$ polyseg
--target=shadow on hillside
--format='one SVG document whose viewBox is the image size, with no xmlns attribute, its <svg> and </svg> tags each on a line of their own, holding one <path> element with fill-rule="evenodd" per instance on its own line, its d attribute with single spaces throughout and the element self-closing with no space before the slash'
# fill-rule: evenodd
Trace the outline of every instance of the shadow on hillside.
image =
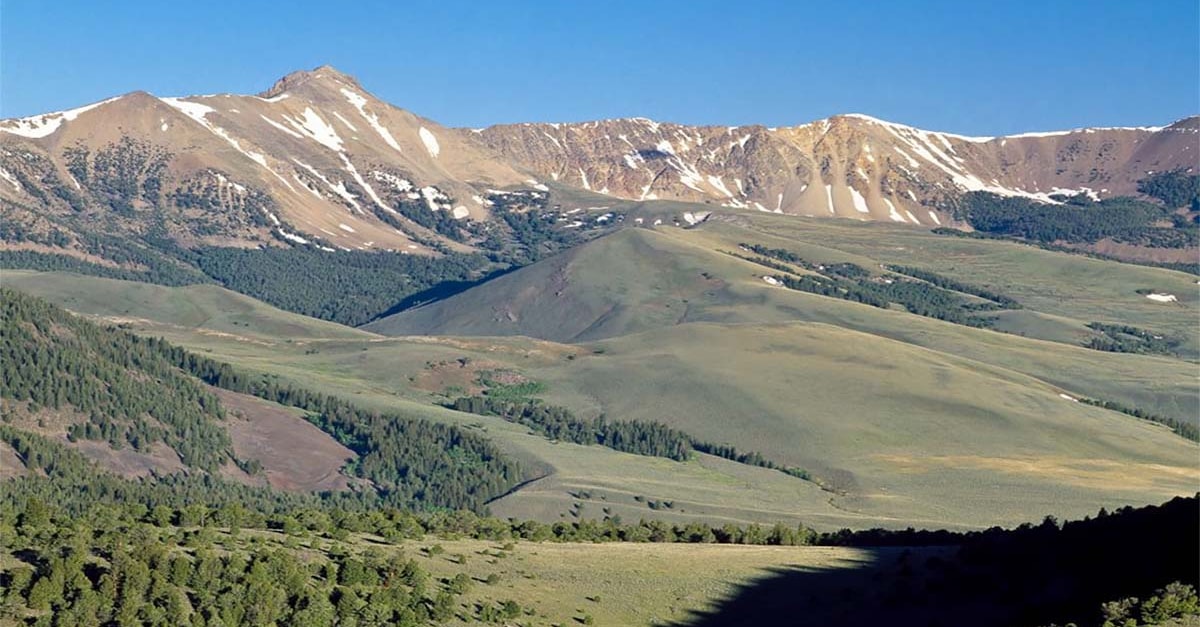
<svg viewBox="0 0 1200 627">
<path fill-rule="evenodd" d="M 861 549 L 861 558 L 842 567 L 773 569 L 757 579 L 742 585 L 708 611 L 695 611 L 674 627 L 779 626 L 791 627 L 880 625 L 925 627 L 970 625 L 977 627 L 1065 624 L 1100 625 L 1102 603 L 1128 597 L 1148 598 L 1165 585 L 1177 581 L 1197 586 L 1197 557 L 1200 553 L 1200 513 L 1196 496 L 1136 510 L 1129 509 L 1059 526 L 1053 519 L 1011 530 L 995 529 L 961 538 L 961 546 Z M 892 540 L 906 540 L 901 531 Z"/>
<path fill-rule="evenodd" d="M 955 547 L 907 549 L 863 549 L 863 561 L 846 567 L 817 568 L 799 567 L 770 569 L 761 577 L 739 587 L 709 611 L 694 611 L 684 620 L 674 623 L 675 627 L 738 627 L 752 625 L 762 627 L 829 627 L 871 625 L 938 627 L 1013 625 L 1011 608 L 991 608 L 968 596 L 950 601 L 937 589 L 945 584 L 936 569 L 954 559 Z"/>
<path fill-rule="evenodd" d="M 370 321 L 374 322 L 403 311 L 446 299 L 474 287 L 519 269 L 519 265 L 506 268 L 497 269 L 477 279 L 469 281 L 444 281 L 422 291 L 409 295 Z"/>
</svg>

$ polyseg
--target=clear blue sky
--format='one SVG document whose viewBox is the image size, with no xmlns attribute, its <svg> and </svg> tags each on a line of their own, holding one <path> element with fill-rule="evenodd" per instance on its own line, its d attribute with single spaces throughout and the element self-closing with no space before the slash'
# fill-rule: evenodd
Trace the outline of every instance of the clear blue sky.
<svg viewBox="0 0 1200 627">
<path fill-rule="evenodd" d="M 162 96 L 222 92 L 257 93 L 287 72 L 328 63 L 358 78 L 365 88 L 392 103 L 454 127 L 518 121 L 569 121 L 634 116 L 686 123 L 792 125 L 838 113 L 857 112 L 937 130 L 986 135 L 1075 127 L 1159 124 L 1200 112 L 1200 10 L 1198 0 L 990 2 L 935 0 L 834 2 L 732 0 L 675 2 L 598 1 L 484 2 L 435 1 L 275 2 L 76 1 L 0 0 L 0 118 L 69 108 L 140 88 Z"/>
</svg>

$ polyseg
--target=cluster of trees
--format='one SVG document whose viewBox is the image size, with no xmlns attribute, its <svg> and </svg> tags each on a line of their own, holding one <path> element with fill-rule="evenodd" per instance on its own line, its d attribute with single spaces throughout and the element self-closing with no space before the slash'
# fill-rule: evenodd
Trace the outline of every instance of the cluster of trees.
<svg viewBox="0 0 1200 627">
<path fill-rule="evenodd" d="M 780 260 L 816 273 L 799 275 L 794 274 L 776 275 L 775 279 L 787 288 L 884 308 L 899 304 L 911 313 L 973 327 L 989 327 L 995 322 L 991 317 L 979 316 L 976 312 L 1020 307 L 1014 299 L 977 286 L 965 283 L 922 269 L 900 266 L 888 269 L 900 275 L 907 275 L 919 280 L 910 280 L 902 278 L 875 277 L 867 269 L 852 263 L 819 264 L 805 259 L 785 249 L 771 248 L 756 244 L 742 243 L 741 247 L 775 261 L 764 266 L 780 270 Z M 989 302 L 971 302 L 964 298 L 964 293 L 985 299 Z M 783 271 L 793 272 L 784 266 Z"/>
<path fill-rule="evenodd" d="M 0 225 L 0 241 L 11 242 L 32 242 L 54 247 L 64 248 L 70 245 L 72 240 L 69 234 L 55 227 L 50 227 L 47 231 L 13 220 L 5 219 Z"/>
<path fill-rule="evenodd" d="M 410 199 L 406 196 L 395 195 L 392 200 L 392 205 L 397 212 L 417 224 L 428 229 L 457 241 L 465 241 L 470 233 L 463 226 L 463 222 L 454 218 L 452 212 L 447 210 L 433 211 L 423 199 Z M 381 219 L 397 228 L 406 229 L 408 225 L 402 225 L 390 214 L 376 206 L 375 213 Z"/>
<path fill-rule="evenodd" d="M 355 553 L 339 543 L 327 553 L 298 551 L 230 537 L 216 542 L 212 533 L 177 530 L 165 533 L 146 524 L 104 520 L 91 525 L 60 526 L 26 509 L 14 529 L 22 561 L 4 570 L 0 614 L 31 625 L 145 625 L 149 626 L 274 625 L 376 625 L 419 626 L 473 618 L 483 622 L 520 617 L 523 608 L 511 601 L 479 608 L 475 617 L 461 599 L 472 583 L 465 573 L 447 580 L 436 579 L 414 559 L 405 557 L 403 552 L 370 550 Z"/>
<path fill-rule="evenodd" d="M 1018 309 L 1022 307 L 1019 302 L 1008 296 L 980 286 L 963 282 L 926 270 L 908 266 L 890 265 L 886 268 L 893 272 L 922 280 L 938 287 L 957 292 L 973 295 L 995 303 L 1004 309 Z"/>
<path fill-rule="evenodd" d="M 492 202 L 492 215 L 501 219 L 504 226 L 491 229 L 484 245 L 493 250 L 508 250 L 514 262 L 520 265 L 531 263 L 582 241 L 578 231 L 561 228 L 555 221 L 555 217 L 546 211 L 548 196 L 537 192 L 494 194 L 487 199 Z"/>
<path fill-rule="evenodd" d="M 1178 435 L 1194 442 L 1200 442 L 1200 429 L 1195 424 L 1169 417 L 1159 415 L 1137 408 L 1130 407 L 1115 401 L 1080 398 L 1080 402 L 1118 412 L 1141 419 L 1161 424 L 1169 428 Z"/>
<path fill-rule="evenodd" d="M 1169 209 L 1187 208 L 1194 212 L 1200 212 L 1200 175 L 1188 174 L 1186 170 L 1177 169 L 1157 173 L 1138 181 L 1138 191 L 1162 202 Z"/>
<path fill-rule="evenodd" d="M 911 313 L 972 327 L 988 327 L 994 323 L 991 318 L 971 314 L 977 309 L 955 293 L 920 282 L 898 280 L 891 283 L 877 283 L 866 281 L 853 282 L 811 275 L 795 276 L 777 274 L 774 278 L 787 288 L 865 304 L 880 308 L 890 308 L 893 303 L 902 306 Z"/>
<path fill-rule="evenodd" d="M 1200 276 L 1200 262 L 1160 262 L 1139 260 L 1131 258 L 1127 259 L 1098 253 L 1073 247 L 1044 242 L 1021 240 L 1002 235 L 986 233 L 978 231 L 966 231 L 949 227 L 937 227 L 929 231 L 934 234 L 969 239 L 1012 241 L 1034 246 L 1045 250 L 1086 256 L 1091 258 L 1116 261 L 1133 264 L 1168 269 Z"/>
<path fill-rule="evenodd" d="M 1194 223 L 1181 224 L 1184 228 L 1153 226 L 1158 221 L 1168 218 L 1170 212 L 1159 205 L 1127 197 L 1119 197 L 1093 201 L 1083 195 L 1071 197 L 1064 204 L 1050 204 L 1022 197 L 1002 196 L 986 192 L 971 192 L 963 196 L 956 210 L 956 215 L 977 230 L 986 233 L 1040 242 L 1092 243 L 1107 238 L 1129 243 L 1160 247 L 1182 247 L 1196 245 L 1198 232 Z"/>
<path fill-rule="evenodd" d="M 118 141 L 110 143 L 99 150 L 91 160 L 89 172 L 87 161 L 87 150 L 83 147 L 82 162 L 74 158 L 71 160 L 72 174 L 82 173 L 84 177 L 79 183 L 118 214 L 131 215 L 135 210 L 135 202 L 143 202 L 152 207 L 159 204 L 163 188 L 163 177 L 167 175 L 167 167 L 173 157 L 170 152 L 159 146 L 123 135 Z"/>
<path fill-rule="evenodd" d="M 87 417 L 86 421 L 70 425 L 70 437 L 106 441 L 116 449 L 127 445 L 144 452 L 157 442 L 164 442 L 177 452 L 185 465 L 212 472 L 232 456 L 230 439 L 220 423 L 225 416 L 217 398 L 179 371 L 158 346 L 131 334 L 112 331 L 76 317 L 41 300 L 0 287 L 0 398 L 23 402 L 30 414 L 36 414 L 43 408 L 65 413 L 76 412 Z M 13 411 L 4 411 L 5 420 L 13 419 Z"/>
<path fill-rule="evenodd" d="M 309 420 L 360 456 L 346 468 L 350 474 L 371 481 L 387 502 L 414 508 L 447 508 L 483 511 L 488 501 L 506 492 L 522 480 L 521 465 L 505 456 L 489 439 L 454 426 L 396 414 L 366 411 L 336 397 L 306 390 L 267 376 L 241 373 L 229 366 L 169 345 L 160 340 L 145 340 L 156 344 L 183 370 L 211 385 L 305 410 Z"/>
<path fill-rule="evenodd" d="M 579 244 L 606 231 L 619 222 L 621 216 L 616 214 L 608 222 L 585 221 L 584 225 L 574 228 L 565 228 L 559 213 L 548 209 L 549 194 L 545 192 L 527 190 L 489 195 L 493 217 L 498 217 L 503 225 L 491 224 L 485 227 L 483 247 L 498 252 L 509 262 L 518 266 L 528 264 Z"/>
<path fill-rule="evenodd" d="M 621 451 L 640 455 L 662 457 L 679 461 L 688 460 L 691 450 L 690 438 L 686 434 L 659 423 L 635 420 L 611 421 L 602 416 L 595 419 L 580 419 L 565 407 L 548 405 L 535 400 L 513 400 L 484 396 L 459 397 L 449 405 L 455 410 L 484 415 L 496 416 L 508 421 L 526 426 L 550 439 L 588 445 L 599 445 Z"/>
<path fill-rule="evenodd" d="M 485 270 L 489 263 L 485 256 L 476 254 L 451 254 L 438 257 L 359 251 L 326 252 L 310 248 L 273 248 L 258 250 L 208 247 L 194 251 L 194 262 L 208 277 L 227 288 L 253 297 L 282 309 L 351 326 L 361 325 L 386 312 L 407 295 L 419 292 L 445 281 L 465 281 Z"/>
<path fill-rule="evenodd" d="M 1181 339 L 1128 325 L 1091 322 L 1087 326 L 1098 333 L 1084 342 L 1085 347 L 1101 351 L 1146 354 L 1176 355 Z"/>
<path fill-rule="evenodd" d="M 786 249 L 780 248 L 772 248 L 760 244 L 744 243 L 740 243 L 740 247 L 771 259 L 789 263 L 811 271 L 817 271 L 817 264 L 813 264 L 796 254 Z M 792 271 L 785 266 L 777 266 L 778 269 Z"/>
<path fill-rule="evenodd" d="M 486 396 L 460 397 L 448 406 L 457 411 L 500 417 L 508 421 L 527 426 L 550 439 L 588 445 L 598 445 L 640 455 L 663 457 L 677 461 L 687 461 L 693 450 L 731 460 L 738 463 L 777 470 L 801 479 L 812 481 L 810 473 L 800 468 L 777 463 L 756 452 L 744 452 L 731 445 L 701 441 L 686 433 L 656 422 L 635 420 L 611 421 L 604 416 L 589 420 L 578 418 L 569 408 L 545 404 L 538 399 L 530 399 L 509 394 L 493 395 L 489 388 Z"/>
<path fill-rule="evenodd" d="M 765 457 L 757 451 L 745 452 L 740 451 L 734 446 L 727 444 L 718 444 L 692 439 L 690 443 L 694 450 L 726 459 L 743 464 L 777 470 L 798 478 L 809 481 L 814 480 L 809 472 L 801 468 L 779 464 Z"/>
<path fill-rule="evenodd" d="M 1104 603 L 1101 607 L 1103 622 L 1102 627 L 1125 627 L 1129 625 L 1157 625 L 1186 617 L 1200 615 L 1200 597 L 1193 586 L 1177 582 L 1172 582 L 1144 600 L 1136 597 L 1129 597 Z"/>
</svg>

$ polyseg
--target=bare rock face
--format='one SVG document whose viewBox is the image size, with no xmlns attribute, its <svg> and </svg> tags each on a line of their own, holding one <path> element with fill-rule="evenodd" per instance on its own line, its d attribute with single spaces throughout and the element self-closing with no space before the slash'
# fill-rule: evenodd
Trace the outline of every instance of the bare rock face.
<svg viewBox="0 0 1200 627">
<path fill-rule="evenodd" d="M 265 99 L 274 98 L 288 92 L 309 81 L 328 78 L 332 81 L 354 86 L 361 89 L 356 79 L 340 72 L 331 66 L 326 65 L 310 70 L 300 70 L 290 73 L 279 79 L 266 92 L 261 92 L 258 96 Z"/>
<path fill-rule="evenodd" d="M 1104 128 L 998 137 L 971 137 L 923 130 L 858 115 L 844 115 L 787 128 L 741 127 L 690 127 L 638 118 L 571 124 L 527 124 L 496 126 L 472 132 L 514 163 L 562 183 L 634 200 L 665 199 L 702 202 L 773 212 L 888 220 L 933 226 L 951 218 L 945 209 L 953 198 L 969 190 L 1050 200 L 1050 194 L 1086 194 L 1101 197 L 1136 193 L 1136 181 L 1150 172 L 1195 165 L 1198 118 L 1190 118 L 1164 128 Z"/>
</svg>

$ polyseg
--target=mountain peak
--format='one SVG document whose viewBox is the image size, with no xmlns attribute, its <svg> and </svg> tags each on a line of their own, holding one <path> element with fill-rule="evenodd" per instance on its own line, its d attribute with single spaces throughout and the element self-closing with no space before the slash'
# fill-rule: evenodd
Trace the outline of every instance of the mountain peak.
<svg viewBox="0 0 1200 627">
<path fill-rule="evenodd" d="M 338 70 L 331 65 L 325 64 L 310 70 L 298 70 L 290 73 L 277 80 L 270 89 L 259 94 L 262 98 L 272 98 L 304 84 L 326 81 L 354 86 L 361 89 L 361 87 L 355 78 Z"/>
</svg>

